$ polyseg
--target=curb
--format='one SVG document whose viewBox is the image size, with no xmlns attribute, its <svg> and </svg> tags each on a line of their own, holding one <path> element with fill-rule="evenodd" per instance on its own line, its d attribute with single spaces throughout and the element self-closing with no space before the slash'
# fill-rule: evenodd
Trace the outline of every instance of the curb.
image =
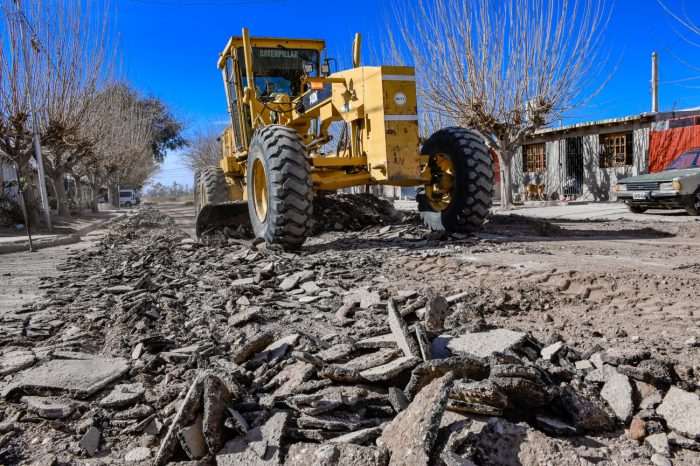
<svg viewBox="0 0 700 466">
<path fill-rule="evenodd" d="M 125 217 L 126 213 L 121 213 L 115 216 L 92 224 L 78 230 L 74 233 L 67 235 L 58 236 L 54 238 L 37 239 L 33 240 L 33 246 L 35 250 L 65 245 L 74 244 L 80 242 L 81 238 L 94 231 L 110 224 Z M 24 240 L 13 242 L 9 244 L 0 245 L 0 254 L 5 254 L 17 252 L 28 251 L 29 247 L 29 241 L 25 239 Z"/>
</svg>

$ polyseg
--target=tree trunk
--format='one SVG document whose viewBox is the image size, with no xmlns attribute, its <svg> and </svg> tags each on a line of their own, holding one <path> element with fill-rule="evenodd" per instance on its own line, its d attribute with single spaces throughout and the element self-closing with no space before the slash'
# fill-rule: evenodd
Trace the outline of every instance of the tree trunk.
<svg viewBox="0 0 700 466">
<path fill-rule="evenodd" d="M 52 178 L 52 182 L 54 186 L 57 202 L 58 215 L 66 217 L 70 215 L 70 211 L 69 207 L 67 194 L 65 188 L 63 180 L 63 173 L 58 172 Z"/>
<path fill-rule="evenodd" d="M 512 177 L 511 168 L 513 156 L 506 150 L 501 150 L 500 155 L 501 181 L 501 206 L 502 210 L 507 210 L 512 208 Z"/>
<path fill-rule="evenodd" d="M 108 186 L 108 199 L 109 203 L 112 207 L 119 208 L 119 190 L 117 186 Z"/>
<path fill-rule="evenodd" d="M 84 213 L 85 205 L 83 193 L 82 188 L 82 184 L 79 182 L 77 177 L 75 177 L 76 202 L 77 204 L 78 215 L 82 216 Z"/>
<path fill-rule="evenodd" d="M 90 203 L 90 208 L 92 213 L 98 213 L 99 211 L 99 207 L 97 199 L 97 194 L 99 191 L 99 185 L 91 184 L 90 183 L 91 193 Z"/>
</svg>

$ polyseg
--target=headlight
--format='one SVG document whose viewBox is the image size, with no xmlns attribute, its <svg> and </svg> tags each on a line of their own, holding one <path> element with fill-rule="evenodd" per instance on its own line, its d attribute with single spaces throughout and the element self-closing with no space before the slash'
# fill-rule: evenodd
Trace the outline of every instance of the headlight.
<svg viewBox="0 0 700 466">
<path fill-rule="evenodd" d="M 679 191 L 683 188 L 682 187 L 681 183 L 677 180 L 676 180 L 672 182 L 668 182 L 660 183 L 659 186 L 659 190 L 664 191 Z"/>
<path fill-rule="evenodd" d="M 623 184 L 616 184 L 615 186 L 615 190 L 616 192 L 623 191 L 627 191 L 627 186 Z"/>
</svg>

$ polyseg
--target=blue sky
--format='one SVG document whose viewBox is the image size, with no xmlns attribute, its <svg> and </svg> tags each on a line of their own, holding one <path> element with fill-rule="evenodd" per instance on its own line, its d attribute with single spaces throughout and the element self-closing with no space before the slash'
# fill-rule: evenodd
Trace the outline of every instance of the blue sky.
<svg viewBox="0 0 700 466">
<path fill-rule="evenodd" d="M 239 35 L 242 27 L 248 27 L 253 35 L 267 36 L 324 38 L 331 56 L 348 55 L 354 32 L 361 32 L 365 37 L 362 57 L 368 57 L 374 41 L 387 26 L 386 17 L 387 0 L 322 1 L 288 0 L 120 0 L 110 7 L 116 12 L 126 76 L 135 85 L 164 99 L 194 127 L 227 118 L 221 74 L 216 67 L 217 57 L 231 35 Z M 629 115 L 650 110 L 650 72 L 652 51 L 659 52 L 660 70 L 660 111 L 700 106 L 700 79 L 683 80 L 700 76 L 700 45 L 692 46 L 683 37 L 700 44 L 700 37 L 692 35 L 663 11 L 657 0 L 616 0 L 606 38 L 611 56 L 608 68 L 618 67 L 605 88 L 586 108 L 580 109 L 570 122 L 576 122 Z M 166 184 L 175 182 L 192 184 L 192 174 L 181 166 L 177 153 L 168 155 L 161 171 L 154 180 Z M 700 11 L 695 0 L 664 0 L 670 9 L 682 13 L 684 9 L 700 25 Z"/>
</svg>

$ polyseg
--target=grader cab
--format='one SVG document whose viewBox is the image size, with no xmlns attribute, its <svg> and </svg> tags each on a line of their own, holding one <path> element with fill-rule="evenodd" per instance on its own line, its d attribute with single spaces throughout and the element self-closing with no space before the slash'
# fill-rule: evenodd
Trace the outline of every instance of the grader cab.
<svg viewBox="0 0 700 466">
<path fill-rule="evenodd" d="M 323 40 L 260 38 L 250 37 L 246 28 L 240 37 L 232 37 L 220 55 L 218 66 L 223 76 L 231 124 L 223 133 L 221 166 L 207 168 L 195 174 L 195 203 L 197 211 L 197 236 L 218 226 L 249 220 L 256 236 L 289 249 L 299 248 L 311 229 L 314 192 L 370 185 L 416 186 L 416 199 L 423 218 L 431 228 L 457 232 L 471 231 L 484 223 L 492 203 L 493 179 L 492 160 L 480 135 L 465 128 L 451 127 L 437 131 L 420 147 L 415 71 L 411 66 L 360 66 L 360 34 L 356 35 L 353 47 L 353 69 L 339 71 L 330 69 L 337 62 L 327 56 Z"/>
</svg>

